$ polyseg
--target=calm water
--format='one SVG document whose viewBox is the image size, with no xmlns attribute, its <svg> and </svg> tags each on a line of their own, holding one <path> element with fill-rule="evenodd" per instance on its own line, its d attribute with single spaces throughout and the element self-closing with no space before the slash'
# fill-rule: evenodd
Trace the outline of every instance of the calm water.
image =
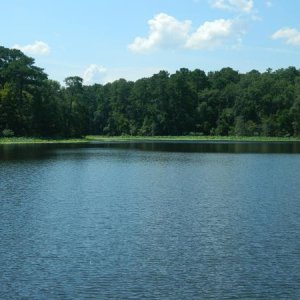
<svg viewBox="0 0 300 300">
<path fill-rule="evenodd" d="M 0 146 L 0 299 L 138 299 L 300 299 L 300 143 L 283 144 L 157 143 L 119 144 L 93 145 Z"/>
</svg>

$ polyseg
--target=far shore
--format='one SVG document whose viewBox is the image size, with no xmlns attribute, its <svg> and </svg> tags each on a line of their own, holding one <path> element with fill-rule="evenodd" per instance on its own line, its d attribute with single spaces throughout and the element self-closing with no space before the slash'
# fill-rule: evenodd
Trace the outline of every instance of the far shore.
<svg viewBox="0 0 300 300">
<path fill-rule="evenodd" d="M 45 138 L 23 137 L 0 137 L 0 145 L 9 144 L 63 144 L 82 143 L 107 142 L 143 142 L 143 141 L 147 142 L 154 141 L 152 142 L 184 141 L 191 142 L 196 141 L 211 142 L 300 142 L 300 137 L 266 137 L 256 136 L 252 137 L 244 136 L 93 136 L 89 135 L 81 138 L 67 138 L 57 139 Z"/>
</svg>

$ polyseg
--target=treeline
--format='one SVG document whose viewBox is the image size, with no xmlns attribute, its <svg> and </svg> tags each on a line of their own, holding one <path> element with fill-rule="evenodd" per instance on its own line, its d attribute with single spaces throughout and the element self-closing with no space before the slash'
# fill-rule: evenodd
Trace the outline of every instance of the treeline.
<svg viewBox="0 0 300 300">
<path fill-rule="evenodd" d="M 164 70 L 148 78 L 143 78 L 134 82 L 121 79 L 104 85 L 96 84 L 89 86 L 84 86 L 82 78 L 76 76 L 66 78 L 64 87 L 55 81 L 49 80 L 43 70 L 34 65 L 34 60 L 18 50 L 0 47 L 0 135 L 59 137 L 81 136 L 90 134 L 113 135 L 222 135 L 300 136 L 300 70 L 293 67 L 273 71 L 269 69 L 263 73 L 254 70 L 244 74 L 229 68 L 224 68 L 219 71 L 206 73 L 198 69 L 191 71 L 184 68 L 171 75 Z"/>
</svg>

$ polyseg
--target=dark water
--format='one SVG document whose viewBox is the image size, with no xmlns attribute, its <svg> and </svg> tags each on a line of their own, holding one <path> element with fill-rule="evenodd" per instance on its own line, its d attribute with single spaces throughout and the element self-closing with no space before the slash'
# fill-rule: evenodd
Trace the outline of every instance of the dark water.
<svg viewBox="0 0 300 300">
<path fill-rule="evenodd" d="M 231 299 L 300 299 L 300 144 L 168 143 L 139 143 L 131 144 L 16 146 L 0 146 L 0 299 Z"/>
</svg>

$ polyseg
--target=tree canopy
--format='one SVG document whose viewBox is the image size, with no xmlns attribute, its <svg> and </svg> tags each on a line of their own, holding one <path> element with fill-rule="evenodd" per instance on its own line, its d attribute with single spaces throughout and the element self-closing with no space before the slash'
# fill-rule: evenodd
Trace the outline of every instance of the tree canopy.
<svg viewBox="0 0 300 300">
<path fill-rule="evenodd" d="M 300 70 L 290 67 L 273 71 L 269 69 L 264 72 L 253 70 L 243 74 L 228 67 L 217 71 L 206 73 L 199 69 L 193 71 L 183 68 L 172 74 L 162 71 L 148 78 L 143 78 L 133 82 L 122 79 L 106 84 L 83 85 L 83 79 L 77 76 L 65 78 L 65 86 L 61 86 L 58 82 L 49 79 L 42 69 L 34 65 L 34 59 L 27 56 L 18 50 L 0 47 L 0 133 L 13 133 L 18 136 L 55 136 L 67 137 L 91 134 L 112 135 L 225 135 L 300 136 Z"/>
</svg>

